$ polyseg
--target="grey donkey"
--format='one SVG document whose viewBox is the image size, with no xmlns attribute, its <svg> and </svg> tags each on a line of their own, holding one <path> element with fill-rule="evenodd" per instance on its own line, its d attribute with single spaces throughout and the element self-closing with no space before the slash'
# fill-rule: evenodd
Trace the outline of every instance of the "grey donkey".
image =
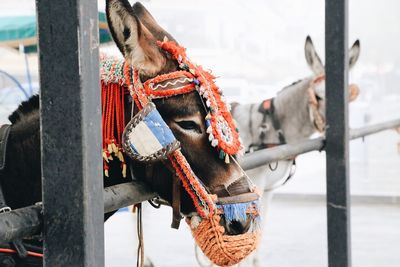
<svg viewBox="0 0 400 267">
<path fill-rule="evenodd" d="M 307 36 L 305 44 L 305 55 L 307 63 L 313 72 L 311 76 L 302 79 L 284 88 L 272 99 L 265 100 L 259 103 L 245 104 L 232 103 L 232 114 L 237 123 L 244 146 L 247 152 L 282 144 L 298 142 L 310 138 L 310 136 L 318 132 L 323 136 L 325 127 L 325 73 L 324 66 L 314 47 L 311 37 Z M 264 190 L 262 201 L 263 224 L 265 224 L 274 189 L 284 184 L 294 171 L 294 159 L 280 161 L 246 171 L 258 188 Z M 266 265 L 260 262 L 260 252 L 259 249 L 238 265 L 242 267 L 251 266 L 257 267 Z M 349 50 L 349 69 L 353 67 L 359 58 L 360 50 L 360 43 L 358 39 Z M 349 85 L 349 101 L 355 100 L 359 93 L 357 85 Z"/>
</svg>

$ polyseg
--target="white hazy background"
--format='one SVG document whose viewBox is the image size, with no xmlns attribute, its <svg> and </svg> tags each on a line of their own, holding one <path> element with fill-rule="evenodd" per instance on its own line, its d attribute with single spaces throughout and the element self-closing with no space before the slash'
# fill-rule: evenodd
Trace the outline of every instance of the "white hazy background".
<svg viewBox="0 0 400 267">
<path fill-rule="evenodd" d="M 324 60 L 324 0 L 305 0 L 301 1 L 285 0 L 254 0 L 244 1 L 232 0 L 204 1 L 184 0 L 150 0 L 142 2 L 161 25 L 175 37 L 187 50 L 188 55 L 196 62 L 211 70 L 220 78 L 218 82 L 230 100 L 244 103 L 261 101 L 274 95 L 283 87 L 297 80 L 312 75 L 306 64 L 304 53 L 305 36 L 310 35 L 322 60 Z M 350 104 L 350 127 L 357 127 L 400 117 L 400 0 L 349 0 L 349 48 L 357 38 L 361 43 L 361 54 L 358 63 L 350 73 L 350 82 L 358 84 L 362 92 L 355 102 Z M 366 138 L 364 142 L 360 140 L 350 142 L 350 161 L 351 191 L 353 195 L 384 197 L 400 196 L 400 164 L 397 144 L 400 140 L 399 135 L 393 131 L 388 131 Z M 279 189 L 277 193 L 325 195 L 325 158 L 323 153 L 314 152 L 298 157 L 298 169 L 293 180 L 283 188 Z M 24 56 L 16 52 L 0 47 L 0 69 L 8 72 L 20 80 L 26 87 Z M 24 97 L 11 86 L 12 84 L 0 77 L 0 122 L 5 122 L 7 116 Z M 0 0 L 0 16 L 19 15 L 32 15 L 35 11 L 34 0 Z M 28 59 L 36 88 L 38 88 L 38 77 L 37 54 L 31 54 Z M 167 229 L 170 215 L 164 212 L 164 216 L 155 227 Z M 101 50 L 109 53 L 118 54 L 115 44 L 101 45 Z M 134 235 L 120 228 L 120 239 Z M 285 228 L 280 230 L 288 233 L 287 241 L 294 236 Z M 99 1 L 99 10 L 104 11 L 104 1 Z M 376 244 L 385 244 L 385 240 L 377 238 Z M 159 250 L 153 247 L 153 257 Z M 159 262 L 159 266 L 167 266 L 166 262 Z M 178 238 L 189 239 L 188 234 Z M 393 239 L 393 244 L 398 244 L 398 240 Z M 315 233 L 320 234 L 325 241 L 324 233 Z M 124 256 L 123 250 L 117 249 Z M 378 213 L 374 218 L 380 218 Z M 367 252 L 366 256 L 374 254 Z"/>
</svg>

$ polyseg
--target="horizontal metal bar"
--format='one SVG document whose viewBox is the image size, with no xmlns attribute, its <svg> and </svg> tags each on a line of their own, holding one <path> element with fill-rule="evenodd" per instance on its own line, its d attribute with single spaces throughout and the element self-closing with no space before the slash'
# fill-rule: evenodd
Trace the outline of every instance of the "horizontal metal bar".
<svg viewBox="0 0 400 267">
<path fill-rule="evenodd" d="M 312 139 L 296 143 L 277 146 L 272 148 L 263 149 L 246 155 L 238 161 L 244 170 L 252 169 L 266 164 L 272 162 L 279 160 L 285 159 L 301 154 L 316 150 L 318 151 L 323 150 L 324 144 L 324 138 L 320 138 Z M 359 138 L 376 133 L 382 131 L 397 128 L 395 127 L 400 127 L 400 119 L 393 120 L 350 130 L 350 138 L 351 140 Z"/>
<path fill-rule="evenodd" d="M 42 220 L 41 211 L 41 205 L 34 205 L 14 210 L 10 212 L 0 214 L 0 242 L 9 242 L 37 234 L 40 232 Z M 134 181 L 132 182 L 115 185 L 104 189 L 104 211 L 105 213 L 116 210 L 120 208 L 139 203 L 148 200 L 157 196 L 157 194 L 151 191 L 143 182 Z"/>
<path fill-rule="evenodd" d="M 18 209 L 8 212 L 0 214 L 0 242 L 9 242 L 26 237 L 34 235 L 40 233 L 41 228 L 42 224 L 41 223 L 42 219 L 41 212 L 42 208 L 41 205 L 34 205 L 32 206 L 26 207 Z"/>
<path fill-rule="evenodd" d="M 137 182 L 129 182 L 131 183 L 126 183 L 108 187 L 104 189 L 104 211 L 105 213 L 113 211 L 123 207 L 149 200 L 157 196 L 157 194 L 149 189 L 145 184 Z"/>
<path fill-rule="evenodd" d="M 399 127 L 400 127 L 400 119 L 395 119 L 397 120 L 386 121 L 388 122 L 379 123 L 355 129 L 350 130 L 350 139 L 355 139 L 369 135 L 385 130 L 393 129 Z"/>
<path fill-rule="evenodd" d="M 324 145 L 324 138 L 320 137 L 321 138 L 312 139 L 296 143 L 277 146 L 272 148 L 263 149 L 246 155 L 238 161 L 239 163 L 244 170 L 247 170 L 262 166 L 268 163 L 289 158 L 300 154 L 316 150 L 322 150 Z"/>
</svg>

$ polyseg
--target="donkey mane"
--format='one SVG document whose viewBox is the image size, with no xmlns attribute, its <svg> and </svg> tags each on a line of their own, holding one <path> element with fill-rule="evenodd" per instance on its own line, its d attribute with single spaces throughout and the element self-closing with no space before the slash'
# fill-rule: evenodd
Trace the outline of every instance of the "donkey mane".
<svg viewBox="0 0 400 267">
<path fill-rule="evenodd" d="M 38 110 L 39 108 L 39 95 L 35 95 L 23 102 L 18 106 L 17 110 L 14 111 L 8 118 L 12 124 L 14 124 L 21 120 L 24 116 L 28 114 Z"/>
<path fill-rule="evenodd" d="M 299 83 L 305 79 L 300 79 L 296 81 L 295 81 L 288 85 L 283 87 L 278 93 L 279 93 L 289 88 L 290 88 L 295 85 Z"/>
</svg>

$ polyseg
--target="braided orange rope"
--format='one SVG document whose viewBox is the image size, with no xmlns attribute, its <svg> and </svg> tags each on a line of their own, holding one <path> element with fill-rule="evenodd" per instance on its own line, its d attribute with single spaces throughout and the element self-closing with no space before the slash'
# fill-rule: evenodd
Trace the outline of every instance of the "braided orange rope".
<svg viewBox="0 0 400 267">
<path fill-rule="evenodd" d="M 179 150 L 174 152 L 170 157 L 170 160 L 184 187 L 190 196 L 195 206 L 197 211 L 202 218 L 206 218 L 213 215 L 216 208 L 214 201 L 213 196 L 209 194 L 200 182 L 191 169 L 186 159 Z M 205 203 L 200 205 L 199 201 Z"/>
<path fill-rule="evenodd" d="M 190 72 L 184 71 L 176 71 L 174 72 L 160 75 L 150 80 L 146 81 L 143 85 L 146 95 L 150 96 L 151 97 L 165 97 L 173 95 L 183 94 L 188 93 L 194 90 L 195 88 L 194 84 L 193 83 L 177 88 L 161 90 L 154 90 L 152 87 L 153 84 L 157 84 L 166 81 L 183 77 L 194 78 L 192 74 Z"/>
</svg>

